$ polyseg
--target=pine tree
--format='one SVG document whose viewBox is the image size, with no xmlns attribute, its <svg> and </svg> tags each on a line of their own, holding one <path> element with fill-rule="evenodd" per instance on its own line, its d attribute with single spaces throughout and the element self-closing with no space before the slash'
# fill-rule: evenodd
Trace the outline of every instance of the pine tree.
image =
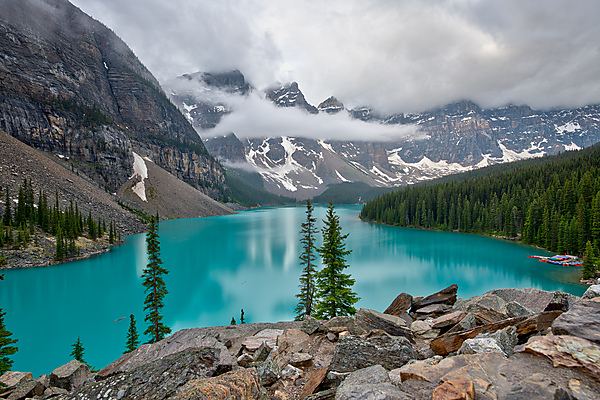
<svg viewBox="0 0 600 400">
<path fill-rule="evenodd" d="M 0 376 L 11 369 L 13 362 L 9 357 L 17 352 L 18 348 L 16 346 L 12 346 L 19 340 L 11 339 L 12 333 L 6 329 L 4 322 L 4 315 L 7 314 L 0 309 Z M 4 280 L 4 275 L 0 275 L 0 280 Z"/>
<path fill-rule="evenodd" d="M 168 270 L 161 266 L 162 262 L 160 258 L 160 245 L 158 231 L 158 215 L 151 217 L 150 223 L 146 239 L 147 245 L 147 252 L 149 261 L 142 275 L 146 296 L 144 303 L 144 309 L 147 313 L 144 320 L 149 325 L 143 333 L 150 336 L 150 343 L 158 342 L 171 332 L 171 329 L 162 322 L 163 317 L 159 312 L 164 306 L 163 300 L 168 291 L 164 282 L 162 276 L 168 274 Z"/>
<path fill-rule="evenodd" d="M 236 321 L 234 317 L 233 316 L 230 322 L 230 325 L 236 325 Z"/>
<path fill-rule="evenodd" d="M 73 357 L 76 360 L 81 362 L 85 364 L 88 364 L 84 361 L 83 357 L 84 353 L 84 348 L 81 342 L 80 337 L 78 337 L 76 342 L 72 345 L 73 349 L 69 356 Z"/>
<path fill-rule="evenodd" d="M 59 226 L 57 229 L 56 240 L 56 248 L 55 259 L 56 261 L 60 261 L 64 259 L 65 257 L 66 250 L 62 232 L 62 230 Z"/>
<path fill-rule="evenodd" d="M 317 250 L 322 257 L 323 269 L 316 274 L 316 291 L 318 300 L 315 307 L 315 317 L 321 319 L 329 319 L 336 316 L 353 315 L 357 310 L 352 306 L 360 299 L 351 289 L 355 282 L 349 274 L 342 273 L 348 266 L 344 257 L 352 252 L 345 249 L 345 239 L 349 236 L 341 234 L 341 227 L 339 223 L 339 218 L 335 213 L 333 202 L 330 198 L 323 229 L 323 246 Z"/>
<path fill-rule="evenodd" d="M 244 311 L 242 308 L 241 310 L 240 323 L 243 324 L 245 324 Z"/>
<path fill-rule="evenodd" d="M 303 266 L 303 270 L 300 279 L 300 293 L 295 296 L 300 300 L 295 309 L 296 315 L 295 320 L 302 320 L 305 316 L 309 316 L 313 313 L 315 291 L 314 282 L 316 267 L 314 263 L 316 256 L 315 236 L 317 235 L 316 221 L 312 214 L 315 209 L 307 199 L 306 204 L 306 221 L 301 224 L 301 229 L 300 234 L 302 235 L 300 240 L 303 250 L 299 258 Z"/>
<path fill-rule="evenodd" d="M 140 344 L 139 337 L 136 326 L 136 322 L 133 314 L 130 314 L 130 321 L 129 328 L 127 333 L 126 342 L 126 350 L 122 353 L 125 354 L 131 352 L 137 348 Z"/>
</svg>

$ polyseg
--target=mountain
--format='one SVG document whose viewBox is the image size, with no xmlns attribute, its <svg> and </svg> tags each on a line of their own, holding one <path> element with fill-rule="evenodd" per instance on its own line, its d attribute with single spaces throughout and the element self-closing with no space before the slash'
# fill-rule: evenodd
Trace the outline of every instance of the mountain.
<svg viewBox="0 0 600 400">
<path fill-rule="evenodd" d="M 282 86 L 270 89 L 266 91 L 266 97 L 278 106 L 283 107 L 296 107 L 304 110 L 311 114 L 316 114 L 319 112 L 317 108 L 307 102 L 303 94 L 300 90 L 296 81 Z"/>
<path fill-rule="evenodd" d="M 158 82 L 121 39 L 103 25 L 85 14 L 66 0 L 3 0 L 0 4 L 0 106 L 0 128 L 33 147 L 68 157 L 77 169 L 111 192 L 115 192 L 130 177 L 134 160 L 133 152 L 149 157 L 160 167 L 204 192 L 216 197 L 223 191 L 224 175 L 222 167 L 209 155 L 197 133 L 177 108 L 168 99 Z"/>
<path fill-rule="evenodd" d="M 414 134 L 386 141 L 352 140 L 320 140 L 301 137 L 270 137 L 239 140 L 233 132 L 226 137 L 205 140 L 205 144 L 211 154 L 219 159 L 224 166 L 250 168 L 262 175 L 266 189 L 273 193 L 300 199 L 311 198 L 324 192 L 328 185 L 349 182 L 360 182 L 376 187 L 393 187 L 416 183 L 455 173 L 473 170 L 484 166 L 553 154 L 586 147 L 600 141 L 600 105 L 594 105 L 568 110 L 534 110 L 525 105 L 513 105 L 492 109 L 483 109 L 471 101 L 461 101 L 420 113 L 384 115 L 368 107 L 347 110 L 339 100 L 332 96 L 315 107 L 307 103 L 297 83 L 293 83 L 265 91 L 266 99 L 281 107 L 294 107 L 307 111 L 307 118 L 316 113 L 333 114 L 347 113 L 349 117 L 363 122 L 413 130 Z M 191 98 L 186 107 L 195 107 Z"/>
</svg>

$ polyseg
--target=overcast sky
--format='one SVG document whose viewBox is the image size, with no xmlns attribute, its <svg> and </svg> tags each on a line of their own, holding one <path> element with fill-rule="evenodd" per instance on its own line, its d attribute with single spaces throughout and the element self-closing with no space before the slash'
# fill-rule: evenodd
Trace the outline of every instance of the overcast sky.
<svg viewBox="0 0 600 400">
<path fill-rule="evenodd" d="M 512 0 L 318 0 L 70 0 L 77 6 L 115 31 L 132 49 L 161 83 L 183 73 L 240 69 L 254 87 L 262 89 L 274 82 L 296 81 L 310 103 L 316 105 L 333 94 L 348 107 L 368 105 L 385 112 L 405 112 L 420 111 L 461 99 L 470 99 L 485 107 L 501 106 L 508 103 L 527 104 L 535 108 L 570 107 L 600 103 L 600 1 Z"/>
</svg>

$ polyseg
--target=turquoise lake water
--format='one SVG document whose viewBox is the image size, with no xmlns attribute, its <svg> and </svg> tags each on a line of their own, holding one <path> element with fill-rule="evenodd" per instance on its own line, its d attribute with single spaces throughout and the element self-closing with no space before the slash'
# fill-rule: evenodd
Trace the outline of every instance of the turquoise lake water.
<svg viewBox="0 0 600 400">
<path fill-rule="evenodd" d="M 299 259 L 299 228 L 305 217 L 305 207 L 259 208 L 231 216 L 165 221 L 159 227 L 163 265 L 171 272 L 164 278 L 169 292 L 165 299 L 164 320 L 174 331 L 185 328 L 229 324 L 232 317 L 239 321 L 240 309 L 244 309 L 246 322 L 271 322 L 293 319 L 300 272 Z M 7 327 L 19 341 L 19 352 L 13 356 L 13 370 L 32 372 L 36 375 L 45 374 L 70 360 L 71 345 L 80 337 L 85 349 L 84 359 L 95 367 L 102 368 L 119 357 L 124 349 L 130 314 L 135 314 L 139 335 L 145 330 L 143 307 L 144 294 L 140 276 L 146 264 L 145 234 L 127 237 L 124 244 L 98 257 L 51 267 L 5 271 L 5 279 L 0 285 L 0 305 L 7 314 L 5 320 Z M 347 248 L 353 250 L 348 259 L 349 271 L 356 280 L 354 289 L 361 298 L 357 306 L 383 311 L 399 293 L 406 292 L 416 296 L 428 295 L 454 283 L 459 285 L 458 297 L 467 298 L 497 288 L 510 287 L 565 291 L 580 296 L 586 287 L 576 283 L 581 271 L 577 268 L 553 266 L 525 257 L 529 254 L 548 255 L 543 251 L 498 239 L 466 234 L 417 230 L 383 226 L 363 222 L 358 219 L 360 206 L 338 206 L 335 210 L 340 217 L 343 233 L 349 233 Z M 315 213 L 320 228 L 326 208 L 316 206 Z"/>
</svg>

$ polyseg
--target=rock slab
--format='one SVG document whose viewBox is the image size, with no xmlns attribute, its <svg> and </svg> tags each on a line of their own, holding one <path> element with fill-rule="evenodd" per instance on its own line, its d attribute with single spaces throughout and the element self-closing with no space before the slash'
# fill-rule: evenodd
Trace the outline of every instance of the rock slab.
<svg viewBox="0 0 600 400">
<path fill-rule="evenodd" d="M 388 373 L 380 364 L 370 367 L 353 372 L 348 375 L 338 388 L 335 398 L 337 400 L 357 400 L 361 399 L 368 400 L 383 400 L 404 399 L 406 398 L 398 388 L 391 383 Z"/>
<path fill-rule="evenodd" d="M 266 400 L 268 397 L 267 393 L 261 385 L 256 370 L 251 368 L 232 371 L 217 377 L 191 380 L 180 389 L 173 400 L 216 400 L 220 399 L 243 400 Z"/>
</svg>

